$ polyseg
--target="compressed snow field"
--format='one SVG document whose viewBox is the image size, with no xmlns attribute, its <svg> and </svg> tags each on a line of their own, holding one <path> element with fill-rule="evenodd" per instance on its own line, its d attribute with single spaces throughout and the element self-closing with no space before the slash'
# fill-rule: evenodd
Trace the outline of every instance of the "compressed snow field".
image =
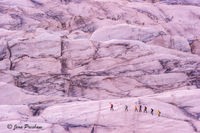
<svg viewBox="0 0 200 133">
<path fill-rule="evenodd" d="M 153 1 L 133 0 L 15 0 L 0 0 L 0 133 L 200 133 L 200 27 L 200 12 L 199 1 L 163 1 L 156 0 L 154 4 Z M 134 112 L 134 105 L 142 105 L 142 107 L 147 106 L 149 113 Z M 110 111 L 110 106 L 111 102 L 114 106 L 114 111 Z M 129 112 L 124 110 L 125 105 L 128 105 Z M 150 108 L 154 108 L 154 115 L 150 113 Z M 160 118 L 157 113 L 158 109 L 162 112 Z"/>
</svg>

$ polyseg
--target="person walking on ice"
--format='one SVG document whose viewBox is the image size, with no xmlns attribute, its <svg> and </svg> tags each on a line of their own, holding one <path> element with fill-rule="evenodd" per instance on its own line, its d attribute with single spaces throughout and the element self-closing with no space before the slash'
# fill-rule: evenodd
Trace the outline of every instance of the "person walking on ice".
<svg viewBox="0 0 200 133">
<path fill-rule="evenodd" d="M 158 111 L 158 115 L 159 117 L 161 113 L 159 109 Z"/>
<path fill-rule="evenodd" d="M 110 111 L 114 111 L 114 108 L 112 102 L 110 105 Z"/>
<path fill-rule="evenodd" d="M 151 107 L 151 113 L 153 116 L 153 111 L 154 111 Z"/>
<path fill-rule="evenodd" d="M 135 104 L 135 112 L 138 112 L 137 106 Z"/>
<path fill-rule="evenodd" d="M 125 105 L 125 111 L 128 111 L 128 105 Z"/>
<path fill-rule="evenodd" d="M 147 107 L 145 105 L 144 109 L 144 113 L 147 113 Z"/>
<path fill-rule="evenodd" d="M 140 105 L 139 108 L 139 112 L 142 112 L 142 105 Z"/>
</svg>

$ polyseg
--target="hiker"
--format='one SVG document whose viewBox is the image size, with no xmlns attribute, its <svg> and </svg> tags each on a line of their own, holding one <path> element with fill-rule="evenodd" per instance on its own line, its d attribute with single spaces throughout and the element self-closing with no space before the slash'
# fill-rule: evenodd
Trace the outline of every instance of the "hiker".
<svg viewBox="0 0 200 133">
<path fill-rule="evenodd" d="M 147 113 L 147 107 L 145 105 L 144 109 L 144 113 Z"/>
<path fill-rule="evenodd" d="M 135 104 L 135 112 L 138 112 L 137 106 Z"/>
<path fill-rule="evenodd" d="M 154 111 L 151 107 L 151 113 L 153 116 L 153 111 Z"/>
<path fill-rule="evenodd" d="M 125 111 L 128 111 L 128 105 L 125 105 Z"/>
<path fill-rule="evenodd" d="M 139 108 L 139 112 L 142 112 L 142 105 L 140 105 Z"/>
<path fill-rule="evenodd" d="M 158 111 L 158 115 L 159 117 L 161 113 L 159 109 Z"/>
<path fill-rule="evenodd" d="M 110 104 L 110 110 L 113 111 L 114 111 L 113 104 Z"/>
</svg>

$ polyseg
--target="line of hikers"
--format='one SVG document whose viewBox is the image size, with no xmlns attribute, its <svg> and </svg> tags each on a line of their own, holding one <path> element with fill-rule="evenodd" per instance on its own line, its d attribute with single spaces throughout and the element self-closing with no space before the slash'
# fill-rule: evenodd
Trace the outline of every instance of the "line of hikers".
<svg viewBox="0 0 200 133">
<path fill-rule="evenodd" d="M 114 105 L 112 104 L 110 104 L 110 110 L 113 111 L 114 111 Z M 147 113 L 147 106 L 144 106 L 144 108 L 143 112 L 146 113 Z M 139 112 L 142 112 L 142 105 L 139 105 Z M 135 109 L 134 107 L 135 112 L 138 112 L 138 109 L 136 105 L 135 104 Z M 128 105 L 125 105 L 125 111 L 128 111 Z M 157 112 L 159 117 L 161 115 L 161 111 L 159 110 Z M 151 108 L 151 113 L 153 116 L 154 109 Z"/>
</svg>

